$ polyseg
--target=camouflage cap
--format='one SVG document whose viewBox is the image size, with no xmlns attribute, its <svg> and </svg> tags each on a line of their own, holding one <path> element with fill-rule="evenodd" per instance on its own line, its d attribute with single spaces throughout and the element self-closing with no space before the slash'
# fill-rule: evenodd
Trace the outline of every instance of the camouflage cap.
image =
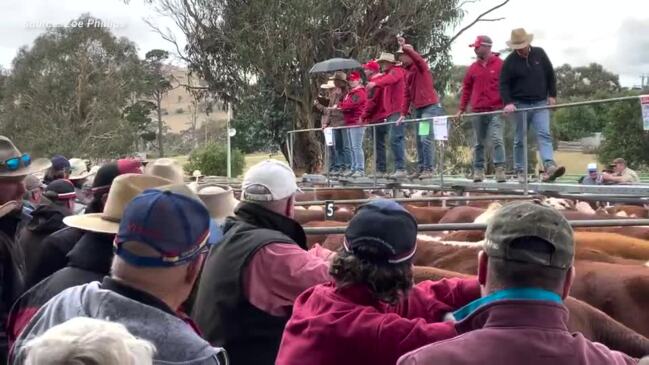
<svg viewBox="0 0 649 365">
<path fill-rule="evenodd" d="M 572 228 L 566 219 L 557 211 L 538 202 L 515 202 L 503 206 L 488 223 L 484 248 L 488 256 L 501 258 L 507 260 L 522 262 L 563 269 L 572 266 L 574 255 L 574 244 Z M 525 237 L 537 237 L 549 243 L 555 249 L 551 253 L 528 250 L 511 247 L 511 243 L 517 239 Z"/>
</svg>

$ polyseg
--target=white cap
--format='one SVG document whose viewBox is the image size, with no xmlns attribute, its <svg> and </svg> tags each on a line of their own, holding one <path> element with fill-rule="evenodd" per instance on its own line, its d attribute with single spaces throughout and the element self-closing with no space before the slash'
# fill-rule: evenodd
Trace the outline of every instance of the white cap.
<svg viewBox="0 0 649 365">
<path fill-rule="evenodd" d="M 275 201 L 287 198 L 300 191 L 296 182 L 296 176 L 290 167 L 286 163 L 276 160 L 270 159 L 258 163 L 249 169 L 244 176 L 242 184 L 242 200 L 253 201 Z M 270 194 L 260 194 L 250 193 L 245 190 L 252 186 L 262 186 L 268 190 Z"/>
<path fill-rule="evenodd" d="M 589 171 L 593 170 L 597 170 L 597 164 L 595 163 L 589 163 L 587 166 L 587 170 Z"/>
</svg>

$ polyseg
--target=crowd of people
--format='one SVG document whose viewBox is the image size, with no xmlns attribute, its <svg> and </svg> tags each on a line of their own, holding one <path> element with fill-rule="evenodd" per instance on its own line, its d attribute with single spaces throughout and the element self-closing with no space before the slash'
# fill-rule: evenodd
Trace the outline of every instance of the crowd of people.
<svg viewBox="0 0 649 365">
<path fill-rule="evenodd" d="M 589 163 L 587 166 L 587 175 L 580 178 L 579 182 L 584 185 L 610 185 L 631 184 L 640 183 L 640 179 L 637 173 L 628 167 L 626 161 L 622 158 L 616 158 L 608 167 L 601 172 L 598 171 L 596 163 Z"/>
<path fill-rule="evenodd" d="M 335 253 L 318 245 L 308 248 L 303 227 L 293 219 L 295 197 L 300 191 L 290 166 L 274 159 L 259 162 L 244 174 L 239 202 L 228 187 L 187 185 L 181 167 L 171 159 L 160 159 L 143 166 L 141 161 L 126 158 L 106 163 L 93 172 L 83 168 L 75 172 L 64 156 L 35 160 L 18 149 L 8 138 L 0 136 L 0 313 L 2 317 L 2 355 L 11 364 L 96 364 L 279 364 L 501 364 L 525 362 L 531 364 L 634 364 L 638 361 L 568 331 L 565 300 L 574 278 L 574 238 L 570 224 L 555 210 L 531 201 L 506 204 L 489 223 L 476 277 L 454 278 L 413 283 L 413 257 L 417 248 L 417 223 L 411 214 L 395 201 L 379 199 L 359 207 L 345 230 L 343 247 Z M 91 186 L 85 197 L 76 189 Z M 85 206 L 80 214 L 74 214 L 76 204 Z"/>
<path fill-rule="evenodd" d="M 352 178 L 364 176 L 363 136 L 366 126 L 386 122 L 395 124 L 376 126 L 376 178 L 432 178 L 436 160 L 434 130 L 431 125 L 431 119 L 444 114 L 427 61 L 403 37 L 398 37 L 399 50 L 395 54 L 383 52 L 379 57 L 364 64 L 363 69 L 368 82 L 363 86 L 359 71 L 336 72 L 326 84 L 320 85 L 325 95 L 315 101 L 315 108 L 322 113 L 322 128 L 346 126 L 350 128 L 334 130 L 328 164 L 330 175 Z M 507 46 L 514 51 L 503 61 L 492 49 L 492 40 L 487 36 L 478 36 L 472 45 L 478 58 L 468 69 L 464 78 L 459 110 L 455 117 L 459 120 L 468 109 L 475 113 L 501 111 L 512 116 L 516 131 L 514 141 L 514 168 L 519 181 L 524 181 L 524 137 L 525 123 L 535 131 L 543 167 L 542 182 L 552 182 L 565 173 L 565 168 L 554 161 L 549 109 L 539 109 L 521 113 L 515 110 L 556 104 L 556 78 L 552 64 L 542 47 L 530 46 L 534 36 L 521 28 L 513 30 Z M 473 180 L 480 183 L 485 177 L 485 145 L 492 145 L 496 182 L 505 182 L 505 154 L 501 112 L 471 117 L 475 137 L 473 170 Z M 406 171 L 403 121 L 408 117 L 419 120 L 415 125 L 417 153 L 417 169 L 410 176 Z M 391 174 L 387 174 L 385 140 L 389 136 L 395 171 Z"/>
</svg>

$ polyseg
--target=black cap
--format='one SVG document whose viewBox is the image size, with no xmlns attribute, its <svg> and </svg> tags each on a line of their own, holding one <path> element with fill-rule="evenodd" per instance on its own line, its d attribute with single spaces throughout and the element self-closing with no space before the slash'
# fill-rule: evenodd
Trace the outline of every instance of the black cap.
<svg viewBox="0 0 649 365">
<path fill-rule="evenodd" d="M 73 183 L 69 180 L 65 179 L 58 179 L 48 184 L 45 189 L 44 194 L 47 198 L 55 200 L 65 200 L 72 199 L 76 198 L 75 188 Z"/>
<path fill-rule="evenodd" d="M 344 247 L 348 251 L 361 258 L 386 263 L 399 263 L 409 260 L 414 254 L 416 249 L 417 223 L 413 216 L 400 205 L 394 201 L 379 199 L 361 206 L 350 222 L 345 233 Z M 371 257 L 365 257 L 361 248 L 371 246 L 378 249 L 379 254 Z"/>
</svg>

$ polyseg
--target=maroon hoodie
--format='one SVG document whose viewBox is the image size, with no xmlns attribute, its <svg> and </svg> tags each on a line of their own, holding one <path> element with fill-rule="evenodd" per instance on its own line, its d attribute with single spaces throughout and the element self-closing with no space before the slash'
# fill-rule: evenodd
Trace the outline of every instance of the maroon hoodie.
<svg viewBox="0 0 649 365">
<path fill-rule="evenodd" d="M 570 333 L 567 328 L 568 310 L 561 304 L 544 301 L 518 300 L 501 300 L 486 305 L 478 309 L 456 325 L 457 331 L 463 334 L 452 339 L 435 343 L 412 352 L 399 359 L 398 365 L 417 365 L 424 364 L 447 365 L 543 365 L 547 364 L 558 365 L 635 365 L 637 361 L 622 353 L 610 350 L 602 344 L 589 341 L 580 333 Z"/>
<path fill-rule="evenodd" d="M 469 67 L 464 78 L 463 83 L 461 100 L 459 110 L 465 112 L 469 103 L 473 112 L 477 112 L 492 111 L 502 109 L 503 103 L 500 96 L 499 81 L 503 61 L 497 55 L 492 53 L 485 62 L 478 60 Z"/>
<path fill-rule="evenodd" d="M 452 322 L 441 322 L 445 314 L 466 304 L 479 297 L 479 285 L 476 279 L 445 279 L 437 282 L 425 281 L 415 286 L 406 298 L 395 306 L 390 306 L 375 299 L 367 287 L 359 285 L 337 289 L 334 283 L 318 285 L 309 289 L 299 296 L 294 304 L 292 316 L 285 328 L 275 365 L 355 365 L 359 364 L 394 365 L 399 357 L 407 352 L 433 342 L 454 337 L 457 333 Z"/>
<path fill-rule="evenodd" d="M 419 53 L 409 48 L 404 48 L 403 52 L 411 58 L 413 63 L 406 68 L 407 75 L 406 78 L 406 84 L 401 112 L 403 116 L 408 115 L 411 104 L 416 110 L 430 105 L 437 104 L 439 100 L 436 90 L 434 88 L 434 80 L 427 62 Z"/>
</svg>

